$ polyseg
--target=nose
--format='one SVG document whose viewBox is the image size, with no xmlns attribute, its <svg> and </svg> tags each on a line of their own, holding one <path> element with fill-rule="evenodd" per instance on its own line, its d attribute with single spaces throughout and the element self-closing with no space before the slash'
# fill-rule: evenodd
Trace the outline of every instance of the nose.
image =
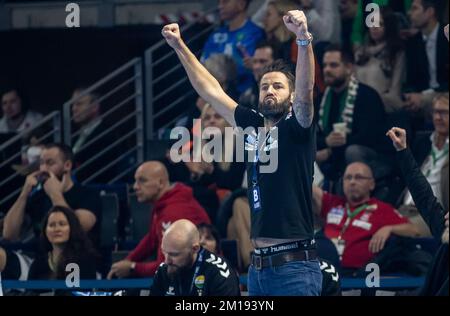
<svg viewBox="0 0 450 316">
<path fill-rule="evenodd" d="M 274 89 L 272 85 L 268 87 L 267 94 L 269 95 L 273 95 L 274 93 Z"/>
</svg>

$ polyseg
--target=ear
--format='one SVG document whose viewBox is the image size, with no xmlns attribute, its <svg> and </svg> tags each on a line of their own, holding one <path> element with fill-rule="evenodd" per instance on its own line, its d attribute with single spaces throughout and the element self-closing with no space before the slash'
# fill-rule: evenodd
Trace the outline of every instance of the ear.
<svg viewBox="0 0 450 316">
<path fill-rule="evenodd" d="M 197 242 L 196 244 L 194 244 L 192 248 L 194 252 L 194 253 L 198 253 L 200 250 L 200 246 Z"/>
<path fill-rule="evenodd" d="M 370 187 L 370 192 L 373 192 L 376 186 L 375 181 L 373 178 L 371 181 L 370 179 L 369 189 Z"/>
<path fill-rule="evenodd" d="M 295 99 L 295 92 L 292 92 L 290 96 L 290 101 L 292 105 Z"/>
<path fill-rule="evenodd" d="M 64 170 L 67 171 L 71 171 L 73 167 L 73 162 L 69 160 L 67 160 L 64 164 Z"/>
</svg>

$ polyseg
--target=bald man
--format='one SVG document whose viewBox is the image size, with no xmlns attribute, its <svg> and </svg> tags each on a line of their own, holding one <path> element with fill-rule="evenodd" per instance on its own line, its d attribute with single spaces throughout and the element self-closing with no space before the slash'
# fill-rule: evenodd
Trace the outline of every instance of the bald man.
<svg viewBox="0 0 450 316">
<path fill-rule="evenodd" d="M 333 241 L 340 255 L 341 265 L 344 269 L 344 274 L 352 274 L 370 262 L 384 247 L 391 234 L 412 237 L 418 234 L 417 228 L 401 215 L 390 205 L 371 197 L 371 192 L 376 188 L 371 168 L 364 163 L 356 162 L 347 166 L 343 177 L 344 197 L 335 196 L 325 192 L 317 187 L 313 188 L 314 199 L 317 206 L 316 211 L 325 221 L 325 235 Z"/>
<path fill-rule="evenodd" d="M 181 219 L 187 219 L 196 224 L 211 222 L 206 212 L 195 199 L 191 188 L 180 183 L 170 184 L 167 170 L 163 164 L 155 161 L 143 163 L 135 173 L 135 182 L 133 187 L 139 202 L 153 205 L 152 218 L 148 234 L 143 238 L 135 249 L 128 255 L 126 259 L 113 264 L 107 278 L 118 277 L 118 278 L 135 277 L 152 277 L 155 273 L 159 265 L 164 261 L 164 257 L 161 248 L 162 237 L 165 230 L 174 222 Z M 156 252 L 156 260 L 150 261 L 149 260 Z"/>
<path fill-rule="evenodd" d="M 200 238 L 199 233 L 195 225 L 191 222 L 187 220 L 179 220 L 174 223 L 168 228 L 164 234 L 161 247 L 166 260 L 160 266 L 155 276 L 151 291 L 151 296 L 240 296 L 239 281 L 236 274 L 229 265 L 226 260 L 200 247 Z"/>
</svg>

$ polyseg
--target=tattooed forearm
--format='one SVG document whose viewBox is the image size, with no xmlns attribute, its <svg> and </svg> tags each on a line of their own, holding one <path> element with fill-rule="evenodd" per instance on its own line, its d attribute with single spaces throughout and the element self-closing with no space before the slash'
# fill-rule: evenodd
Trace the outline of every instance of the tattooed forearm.
<svg viewBox="0 0 450 316">
<path fill-rule="evenodd" d="M 313 104 L 312 102 L 304 102 L 297 100 L 295 100 L 293 105 L 293 109 L 295 114 L 295 116 L 299 124 L 304 128 L 308 128 L 312 125 L 314 113 L 314 109 Z"/>
</svg>

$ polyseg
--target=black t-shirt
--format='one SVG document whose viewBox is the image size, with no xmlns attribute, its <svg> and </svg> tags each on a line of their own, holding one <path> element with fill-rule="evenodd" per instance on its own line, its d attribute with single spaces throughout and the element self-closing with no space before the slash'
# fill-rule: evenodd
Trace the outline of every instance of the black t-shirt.
<svg viewBox="0 0 450 316">
<path fill-rule="evenodd" d="M 64 198 L 71 209 L 75 210 L 80 209 L 85 209 L 91 211 L 96 217 L 96 222 L 94 226 L 88 234 L 95 248 L 98 249 L 100 242 L 101 213 L 101 204 L 99 196 L 96 192 L 80 185 L 74 184 L 74 186 L 68 191 L 63 194 Z M 52 207 L 52 203 L 50 199 L 46 194 L 44 190 L 41 190 L 31 197 L 27 202 L 26 213 L 31 219 L 34 233 L 36 238 L 39 238 L 43 223 L 44 218 L 48 212 Z"/>
<path fill-rule="evenodd" d="M 240 296 L 239 279 L 229 263 L 223 258 L 213 254 L 205 249 L 201 249 L 196 262 L 189 270 L 181 272 L 171 279 L 167 273 L 167 265 L 163 262 L 156 272 L 150 292 L 152 296 Z M 195 271 L 199 267 L 198 272 Z"/>
<path fill-rule="evenodd" d="M 254 195 L 254 188 L 252 183 L 254 171 L 254 163 L 248 160 L 249 151 L 255 150 L 255 136 L 245 135 L 245 139 L 248 182 L 248 196 L 251 210 L 251 238 L 310 239 L 314 236 L 313 228 L 312 195 L 313 174 L 316 149 L 315 124 L 308 128 L 301 127 L 295 117 L 290 113 L 277 124 L 278 137 L 260 135 L 258 139 L 266 140 L 265 146 L 266 154 L 278 154 L 278 167 L 274 173 L 261 173 L 261 163 L 257 163 L 257 181 L 260 193 L 261 209 L 255 209 L 253 201 Z M 238 106 L 235 111 L 235 120 L 238 126 L 245 129 L 252 126 L 257 133 L 259 128 L 264 126 L 264 119 L 262 115 L 253 110 Z"/>
</svg>

